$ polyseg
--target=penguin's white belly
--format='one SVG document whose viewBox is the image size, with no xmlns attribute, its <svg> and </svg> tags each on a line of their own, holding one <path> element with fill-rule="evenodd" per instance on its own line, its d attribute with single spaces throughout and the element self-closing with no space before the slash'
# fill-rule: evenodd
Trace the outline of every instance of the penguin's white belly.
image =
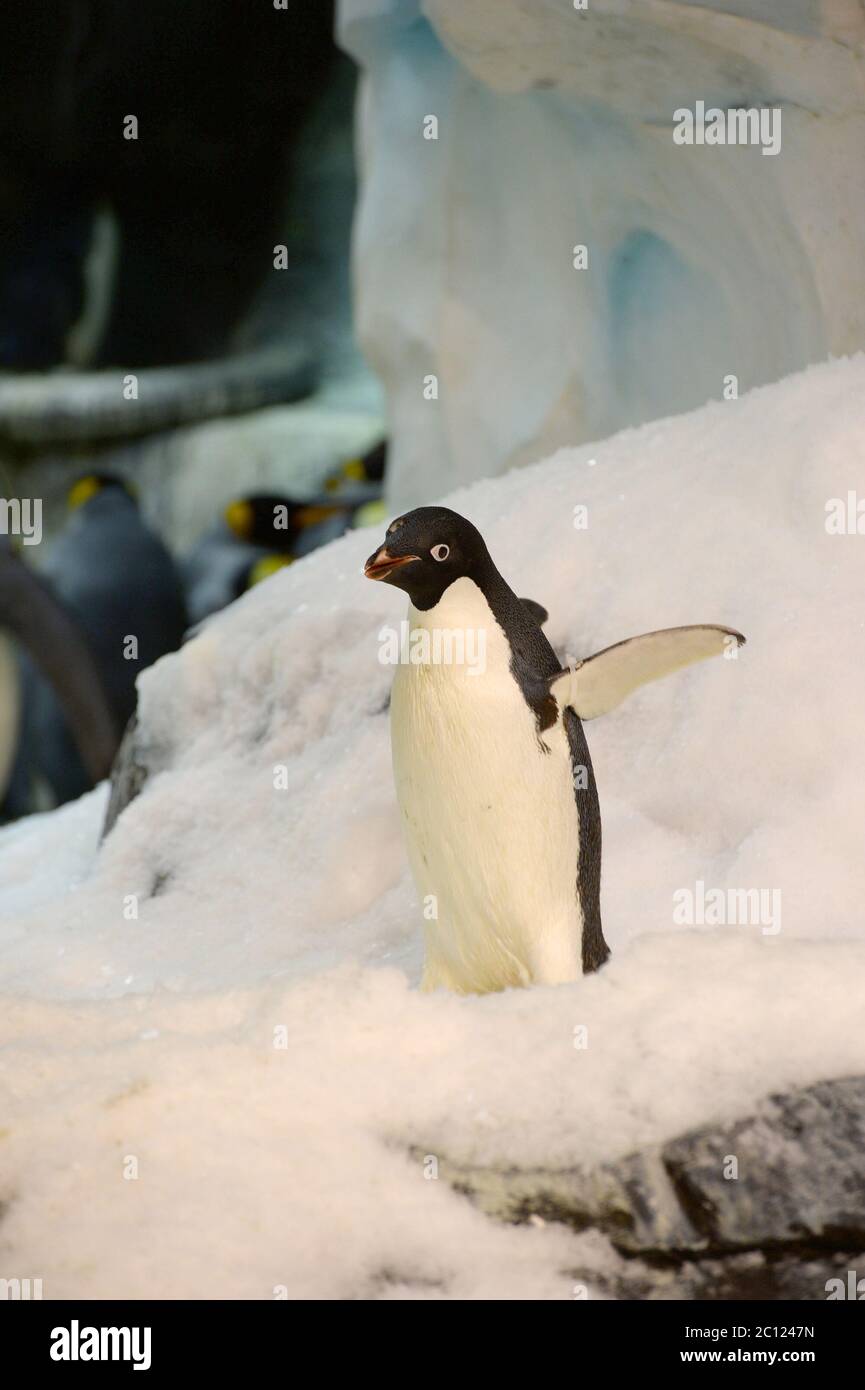
<svg viewBox="0 0 865 1390">
<path fill-rule="evenodd" d="M 493 651 L 482 675 L 458 665 L 400 665 L 394 683 L 391 712 L 395 780 L 413 873 L 423 903 L 426 943 L 424 989 L 443 985 L 461 992 L 482 992 L 531 983 L 559 983 L 581 975 L 581 918 L 577 896 L 579 831 L 567 738 L 560 721 L 542 736 L 548 752 L 539 743 L 535 719 L 501 653 Z"/>
</svg>

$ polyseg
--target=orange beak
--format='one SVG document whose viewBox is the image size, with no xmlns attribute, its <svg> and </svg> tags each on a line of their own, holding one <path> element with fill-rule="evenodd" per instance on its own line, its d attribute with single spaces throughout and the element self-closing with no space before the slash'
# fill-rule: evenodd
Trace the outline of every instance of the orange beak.
<svg viewBox="0 0 865 1390">
<path fill-rule="evenodd" d="M 396 569 L 406 564 L 417 560 L 419 556 L 411 555 L 393 556 L 388 553 L 386 547 L 382 547 L 368 559 L 364 568 L 365 577 L 376 580 L 384 580 Z"/>
</svg>

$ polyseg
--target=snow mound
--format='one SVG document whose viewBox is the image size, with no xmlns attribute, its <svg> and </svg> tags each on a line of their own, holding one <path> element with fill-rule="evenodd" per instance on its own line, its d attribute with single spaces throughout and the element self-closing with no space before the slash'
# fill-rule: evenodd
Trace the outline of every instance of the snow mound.
<svg viewBox="0 0 865 1390">
<path fill-rule="evenodd" d="M 42 1277 L 45 1296 L 417 1298 L 571 1298 L 575 1269 L 603 1271 L 612 1257 L 603 1240 L 550 1227 L 500 1228 L 434 1178 L 424 1155 L 475 1164 L 592 1164 L 703 1123 L 735 1117 L 768 1091 L 864 1069 L 861 803 L 865 758 L 859 725 L 865 688 L 865 620 L 861 604 L 863 537 L 826 531 L 827 504 L 856 490 L 865 425 L 865 357 L 816 366 L 775 386 L 580 448 L 446 499 L 480 527 L 500 568 L 518 592 L 550 608 L 549 637 L 561 652 L 581 656 L 641 630 L 699 621 L 726 622 L 749 637 L 737 661 L 715 661 L 643 690 L 615 713 L 587 726 L 604 816 L 603 916 L 613 960 L 601 973 L 572 985 L 476 998 L 419 995 L 420 928 L 393 799 L 386 704 L 392 670 L 378 662 L 380 629 L 404 617 L 404 596 L 360 577 L 378 532 L 351 533 L 253 591 L 140 680 L 142 729 L 171 759 L 96 851 L 105 790 L 0 834 L 0 1018 L 5 1096 L 0 1161 L 4 1277 Z M 757 921 L 682 924 L 674 906 L 683 893 L 762 891 L 773 912 Z"/>
</svg>

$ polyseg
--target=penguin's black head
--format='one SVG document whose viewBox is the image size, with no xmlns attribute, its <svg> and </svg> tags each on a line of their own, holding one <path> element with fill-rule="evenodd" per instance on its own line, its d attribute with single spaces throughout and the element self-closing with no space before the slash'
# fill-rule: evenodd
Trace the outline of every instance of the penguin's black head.
<svg viewBox="0 0 865 1390">
<path fill-rule="evenodd" d="M 125 479 L 112 474 L 94 472 L 78 478 L 69 490 L 67 497 L 67 505 L 71 512 L 83 506 L 93 497 L 107 493 L 115 497 L 124 497 L 135 504 L 136 500 L 135 491 Z"/>
<path fill-rule="evenodd" d="M 385 581 L 406 591 L 416 609 L 425 611 L 435 606 L 449 586 L 460 577 L 472 577 L 478 580 L 491 561 L 483 539 L 475 527 L 459 514 L 443 507 L 422 507 L 396 518 L 387 529 L 384 545 L 367 560 L 364 570 L 366 578 Z"/>
<path fill-rule="evenodd" d="M 342 509 L 336 504 L 315 505 L 299 502 L 288 497 L 266 494 L 255 494 L 233 500 L 224 511 L 225 521 L 234 535 L 245 541 L 282 551 L 289 551 L 305 528 L 321 524 Z"/>
</svg>

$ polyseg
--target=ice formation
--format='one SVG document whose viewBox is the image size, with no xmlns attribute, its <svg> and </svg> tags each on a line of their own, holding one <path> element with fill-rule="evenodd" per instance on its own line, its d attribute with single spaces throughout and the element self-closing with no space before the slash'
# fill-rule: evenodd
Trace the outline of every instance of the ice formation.
<svg viewBox="0 0 865 1390">
<path fill-rule="evenodd" d="M 569 0 L 341 0 L 340 38 L 365 72 L 360 115 L 362 194 L 355 230 L 357 324 L 365 351 L 385 384 L 392 431 L 390 494 L 397 509 L 423 501 L 432 478 L 439 493 L 585 440 L 722 397 L 734 376 L 740 393 L 823 359 L 865 348 L 865 10 L 853 0 L 593 0 L 581 11 Z M 780 151 L 765 158 L 759 145 L 679 145 L 673 139 L 675 111 L 707 108 L 779 108 Z"/>
</svg>

